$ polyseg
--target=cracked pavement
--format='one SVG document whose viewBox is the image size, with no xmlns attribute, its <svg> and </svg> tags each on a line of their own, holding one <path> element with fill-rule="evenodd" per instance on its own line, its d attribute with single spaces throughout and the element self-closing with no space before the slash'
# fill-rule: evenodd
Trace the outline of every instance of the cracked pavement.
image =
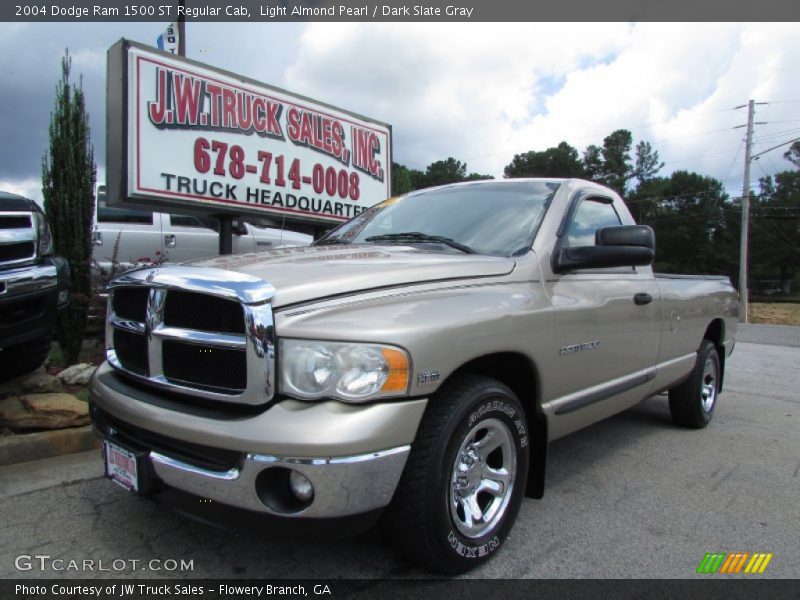
<svg viewBox="0 0 800 600">
<path fill-rule="evenodd" d="M 543 578 L 681 578 L 692 577 L 706 552 L 774 552 L 774 557 L 762 577 L 797 577 L 800 572 L 800 501 L 800 328 L 746 327 L 727 366 L 725 386 L 712 424 L 701 432 L 673 428 L 664 395 L 651 398 L 637 407 L 550 445 L 546 495 L 542 500 L 526 499 L 510 538 L 495 559 L 466 577 Z M 134 496 L 100 476 L 103 469 L 99 451 L 0 467 L 0 578 L 77 577 L 373 578 L 384 577 L 423 577 L 427 574 L 405 562 L 374 533 L 337 541 L 284 541 L 251 534 L 235 534 L 187 519 L 162 506 Z M 194 571 L 174 572 L 133 570 L 107 571 L 17 571 L 14 561 L 21 554 L 44 554 L 68 560 L 138 559 L 144 563 L 152 558 L 193 560 Z"/>
</svg>

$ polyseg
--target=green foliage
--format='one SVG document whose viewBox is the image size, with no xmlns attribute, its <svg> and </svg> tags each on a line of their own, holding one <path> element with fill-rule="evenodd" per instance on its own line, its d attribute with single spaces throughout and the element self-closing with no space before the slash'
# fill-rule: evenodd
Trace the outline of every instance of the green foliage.
<svg viewBox="0 0 800 600">
<path fill-rule="evenodd" d="M 784 158 L 794 164 L 796 168 L 800 168 L 800 140 L 793 143 L 790 147 L 784 154 Z"/>
<path fill-rule="evenodd" d="M 509 178 L 532 177 L 556 177 L 560 178 L 585 177 L 585 171 L 577 150 L 566 142 L 562 141 L 557 147 L 547 149 L 539 152 L 533 151 L 515 155 L 510 164 L 504 168 L 504 177 Z"/>
<path fill-rule="evenodd" d="M 602 173 L 603 182 L 623 196 L 628 182 L 631 177 L 633 170 L 630 153 L 632 144 L 632 133 L 627 130 L 621 129 L 615 131 L 605 138 L 603 142 L 602 155 L 603 160 Z"/>
<path fill-rule="evenodd" d="M 428 166 L 425 172 L 414 169 L 410 169 L 397 163 L 392 164 L 392 195 L 398 195 L 414 190 L 441 185 L 466 181 L 492 179 L 492 175 L 484 175 L 477 173 L 467 173 L 467 164 L 457 160 L 453 156 L 445 160 L 435 161 Z"/>
<path fill-rule="evenodd" d="M 722 183 L 716 179 L 685 171 L 677 171 L 668 177 L 654 177 L 639 185 L 629 197 L 628 202 L 633 214 L 641 224 L 650 225 L 655 230 L 657 243 L 655 269 L 659 271 L 692 274 L 715 274 L 734 275 L 738 265 L 738 253 L 731 251 L 730 224 L 726 218 L 726 213 L 730 208 Z"/>
<path fill-rule="evenodd" d="M 70 306 L 60 313 L 56 330 L 56 338 L 63 352 L 67 364 L 73 364 L 79 355 L 87 321 L 87 311 L 91 294 L 90 265 L 92 248 L 91 243 L 92 218 L 94 209 L 94 187 L 96 172 L 82 85 L 70 85 L 71 58 L 67 50 L 62 60 L 62 76 L 56 87 L 55 101 L 49 128 L 50 147 L 42 162 L 42 181 L 45 210 L 53 233 L 55 251 L 69 261 L 71 279 Z"/>
<path fill-rule="evenodd" d="M 653 150 L 651 144 L 645 141 L 640 141 L 636 147 L 635 165 L 632 174 L 642 185 L 652 179 L 664 165 L 665 163 L 659 160 L 659 156 L 657 151 Z"/>
<path fill-rule="evenodd" d="M 425 174 L 425 187 L 429 187 L 464 181 L 466 178 L 466 164 L 451 157 L 449 157 L 445 160 L 437 161 L 430 164 L 427 168 Z"/>
<path fill-rule="evenodd" d="M 413 189 L 412 185 L 411 171 L 405 166 L 392 162 L 391 196 L 397 196 L 407 193 Z"/>
<path fill-rule="evenodd" d="M 750 262 L 751 283 L 750 288 L 757 292 L 759 280 L 773 280 L 790 281 L 800 273 L 800 187 L 800 171 L 785 171 L 761 180 L 759 195 L 752 200 L 750 224 Z"/>
<path fill-rule="evenodd" d="M 599 146 L 591 144 L 583 151 L 583 165 L 586 178 L 598 182 L 602 181 L 603 171 L 603 165 L 602 150 Z"/>
</svg>

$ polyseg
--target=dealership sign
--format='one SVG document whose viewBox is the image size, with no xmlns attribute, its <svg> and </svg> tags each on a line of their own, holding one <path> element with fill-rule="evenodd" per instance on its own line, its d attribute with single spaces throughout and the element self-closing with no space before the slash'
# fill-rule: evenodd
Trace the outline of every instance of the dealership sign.
<svg viewBox="0 0 800 600">
<path fill-rule="evenodd" d="M 175 209 L 214 214 L 274 216 L 306 222 L 342 222 L 390 196 L 391 127 L 386 124 L 205 65 L 122 39 L 108 50 L 107 136 L 108 200 L 160 210 Z"/>
</svg>

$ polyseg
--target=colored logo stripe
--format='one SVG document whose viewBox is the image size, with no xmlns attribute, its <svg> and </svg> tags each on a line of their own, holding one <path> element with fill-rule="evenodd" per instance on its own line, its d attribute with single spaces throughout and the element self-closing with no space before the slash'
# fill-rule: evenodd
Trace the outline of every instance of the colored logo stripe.
<svg viewBox="0 0 800 600">
<path fill-rule="evenodd" d="M 707 553 L 695 572 L 702 573 L 711 574 L 716 573 L 719 568 L 726 557 L 725 553 Z"/>
<path fill-rule="evenodd" d="M 749 574 L 759 574 L 764 572 L 767 566 L 773 557 L 773 553 L 759 553 L 735 552 L 733 553 L 706 553 L 703 559 L 697 568 L 696 572 L 702 574 L 737 574 L 743 572 Z"/>
<path fill-rule="evenodd" d="M 773 556 L 773 553 L 757 553 L 752 556 L 750 561 L 745 569 L 745 573 L 763 573 Z"/>
</svg>

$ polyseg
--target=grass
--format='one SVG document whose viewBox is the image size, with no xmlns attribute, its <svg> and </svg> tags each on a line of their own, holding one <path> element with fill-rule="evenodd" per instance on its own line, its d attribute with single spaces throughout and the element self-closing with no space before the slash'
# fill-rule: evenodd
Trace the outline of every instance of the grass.
<svg viewBox="0 0 800 600">
<path fill-rule="evenodd" d="M 73 393 L 76 398 L 86 403 L 88 403 L 90 399 L 89 391 L 87 387 L 84 387 L 79 390 Z"/>
<path fill-rule="evenodd" d="M 98 365 L 104 360 L 104 346 L 92 338 L 87 338 L 81 351 L 78 357 L 77 363 L 88 363 Z M 66 367 L 66 363 L 63 352 L 57 342 L 52 342 L 51 349 L 48 357 L 51 365 L 60 369 Z"/>
<path fill-rule="evenodd" d="M 800 303 L 750 303 L 750 319 L 751 323 L 766 324 L 795 325 L 800 327 Z"/>
</svg>

